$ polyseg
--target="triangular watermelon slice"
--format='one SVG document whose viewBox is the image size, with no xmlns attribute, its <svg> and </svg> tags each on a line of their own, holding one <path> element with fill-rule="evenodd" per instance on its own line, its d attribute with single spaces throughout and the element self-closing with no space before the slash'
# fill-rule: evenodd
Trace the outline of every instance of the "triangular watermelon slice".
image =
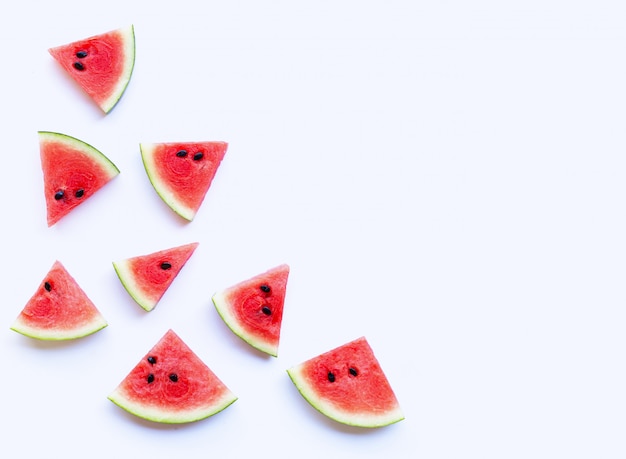
<svg viewBox="0 0 626 459">
<path fill-rule="evenodd" d="M 171 328 L 130 372 L 108 397 L 113 402 L 125 410 L 139 417 L 160 423 L 186 423 L 200 420 L 216 414 L 235 402 L 237 398 L 230 390 L 212 371 L 182 340 Z"/>
<path fill-rule="evenodd" d="M 29 300 L 11 327 L 14 331 L 30 337 L 42 340 L 68 340 L 83 337 L 96 332 L 107 326 L 106 320 L 74 279 L 59 261 L 55 262 L 34 294 Z"/>
<path fill-rule="evenodd" d="M 403 420 L 404 416 L 397 399 L 381 367 L 365 337 L 357 339 L 308 360 L 287 370 L 291 379 L 303 397 L 314 407 L 322 413 L 338 422 L 354 426 L 371 428 L 384 426 Z"/>
<path fill-rule="evenodd" d="M 199 244 L 196 242 L 155 252 L 150 254 L 137 256 L 114 262 L 113 266 L 122 284 L 134 300 L 146 311 L 152 311 L 193 253 Z"/>
<path fill-rule="evenodd" d="M 140 147 L 143 163 L 149 179 L 155 190 L 162 199 L 172 210 L 185 219 L 189 221 L 193 220 L 203 201 L 210 187 L 217 170 L 227 150 L 228 144 L 224 142 L 214 141 L 204 142 L 152 143 L 141 143 Z"/>
<path fill-rule="evenodd" d="M 52 226 L 76 207 L 92 196 L 97 191 L 119 174 L 119 170 L 107 157 L 94 147 L 76 138 L 60 133 L 44 131 L 38 131 L 41 162 L 43 175 L 48 227 Z"/>
<path fill-rule="evenodd" d="M 255 348 L 272 356 L 277 356 L 280 337 L 287 283 L 290 269 L 287 264 L 282 264 L 214 294 L 212 300 L 219 314 L 230 329 L 238 336 Z"/>
<path fill-rule="evenodd" d="M 135 43 L 134 26 L 129 26 L 76 41 L 49 49 L 49 52 L 54 58 L 88 95 L 93 99 L 103 112 L 108 113 L 117 103 L 125 91 L 133 71 L 135 59 Z"/>
</svg>

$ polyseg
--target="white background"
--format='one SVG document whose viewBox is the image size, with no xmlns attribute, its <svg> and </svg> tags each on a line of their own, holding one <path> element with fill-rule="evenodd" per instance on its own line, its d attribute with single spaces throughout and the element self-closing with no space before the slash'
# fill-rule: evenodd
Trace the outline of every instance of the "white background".
<svg viewBox="0 0 626 459">
<path fill-rule="evenodd" d="M 23 1 L 0 15 L 0 44 L 3 58 L 0 127 L 5 142 L 1 174 L 3 199 L 0 330 L 3 451 L 25 457 L 242 457 L 246 454 L 277 457 L 556 458 L 625 458 L 626 186 L 626 3 L 617 0 L 427 1 L 107 1 L 101 5 L 67 0 Z M 168 328 L 173 328 L 240 398 L 234 405 L 210 419 L 183 426 L 162 426 L 139 420 L 107 401 L 107 395 Z M 407 419 L 384 429 L 364 430 L 345 427 L 318 414 L 300 396 L 284 371 L 294 364 L 362 335 L 367 336 L 400 400 Z M 54 227 L 47 228 L 36 131 L 61 131 L 89 142 L 108 156 L 122 171 L 115 180 Z M 138 143 L 179 140 L 225 140 L 230 147 L 196 220 L 185 224 L 158 199 L 142 167 Z M 76 87 L 47 53 L 48 48 L 130 24 L 135 26 L 138 56 L 130 85 L 117 107 L 106 117 Z M 57 258 L 66 266 L 108 320 L 110 326 L 86 339 L 63 344 L 40 343 L 9 330 L 11 324 Z M 284 262 L 291 266 L 279 358 L 268 358 L 256 353 L 226 328 L 210 302 L 214 291 Z M 111 261 L 193 241 L 201 244 L 154 312 L 146 313 L 131 300 L 115 276 Z"/>
</svg>

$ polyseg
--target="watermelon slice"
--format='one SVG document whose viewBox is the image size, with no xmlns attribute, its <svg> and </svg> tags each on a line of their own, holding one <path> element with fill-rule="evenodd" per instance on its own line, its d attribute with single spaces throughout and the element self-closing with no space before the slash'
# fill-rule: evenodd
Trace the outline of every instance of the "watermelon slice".
<svg viewBox="0 0 626 459">
<path fill-rule="evenodd" d="M 202 203 L 220 164 L 225 155 L 228 144 L 224 142 L 209 141 L 205 142 L 169 143 L 141 143 L 140 148 L 144 166 L 150 181 L 157 193 L 172 210 L 185 219 L 189 221 L 193 220 Z"/>
<path fill-rule="evenodd" d="M 287 264 L 282 264 L 267 271 L 214 294 L 212 300 L 220 316 L 233 332 L 256 349 L 276 357 L 278 352 L 287 282 L 290 268 Z"/>
<path fill-rule="evenodd" d="M 182 340 L 171 328 L 131 371 L 108 397 L 115 404 L 138 417 L 157 422 L 174 424 L 197 421 L 216 414 L 235 402 L 237 398 L 212 371 Z"/>
<path fill-rule="evenodd" d="M 149 254 L 132 257 L 112 263 L 121 282 L 129 294 L 145 311 L 152 311 L 197 247 L 199 243 L 191 243 L 184 245 L 166 249 Z"/>
<path fill-rule="evenodd" d="M 317 410 L 338 422 L 354 426 L 371 428 L 384 426 L 403 420 L 404 416 L 397 399 L 381 367 L 364 336 L 306 361 L 287 370 L 291 379 L 303 397 Z"/>
<path fill-rule="evenodd" d="M 38 131 L 41 161 L 44 183 L 44 188 L 47 211 L 47 223 L 49 227 L 53 225 L 119 174 L 118 168 L 103 154 L 92 146 L 71 136 L 54 132 Z"/>
<path fill-rule="evenodd" d="M 110 112 L 120 99 L 127 87 L 133 71 L 135 60 L 135 41 L 134 28 L 133 25 L 76 41 L 49 49 L 49 53 L 78 84 L 96 103 L 104 113 Z"/>
<path fill-rule="evenodd" d="M 17 332 L 30 337 L 42 340 L 68 340 L 83 337 L 94 333 L 107 326 L 107 322 L 76 281 L 59 261 L 55 262 L 34 294 L 29 300 L 10 328 Z"/>
</svg>

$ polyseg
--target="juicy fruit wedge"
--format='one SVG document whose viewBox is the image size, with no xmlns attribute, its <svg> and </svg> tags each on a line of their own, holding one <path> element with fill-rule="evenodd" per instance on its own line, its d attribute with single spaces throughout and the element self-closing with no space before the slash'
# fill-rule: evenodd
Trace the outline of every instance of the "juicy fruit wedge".
<svg viewBox="0 0 626 459">
<path fill-rule="evenodd" d="M 193 220 L 203 201 L 210 187 L 219 166 L 226 153 L 228 144 L 224 142 L 187 142 L 185 143 L 141 143 L 140 147 L 143 163 L 148 177 L 156 192 L 173 211 L 188 221 Z"/>
<path fill-rule="evenodd" d="M 338 422 L 354 426 L 371 428 L 384 426 L 403 420 L 404 416 L 394 393 L 379 363 L 365 338 L 362 337 L 308 360 L 287 370 L 291 379 L 303 397 L 317 410 Z"/>
<path fill-rule="evenodd" d="M 230 329 L 238 336 L 255 348 L 261 351 L 276 357 L 278 351 L 286 290 L 290 267 L 286 264 L 282 264 L 267 271 L 214 294 L 212 300 L 219 314 Z"/>
<path fill-rule="evenodd" d="M 55 132 L 39 131 L 38 133 L 47 215 L 47 223 L 49 227 L 53 225 L 75 208 L 84 202 L 115 177 L 119 174 L 119 170 L 107 157 L 94 147 L 71 136 Z"/>
<path fill-rule="evenodd" d="M 110 112 L 120 99 L 127 87 L 133 71 L 135 60 L 135 41 L 134 29 L 133 25 L 48 49 L 54 58 L 87 94 L 91 97 L 104 113 Z"/>
<path fill-rule="evenodd" d="M 144 255 L 137 256 L 112 263 L 121 282 L 129 294 L 144 310 L 149 311 L 153 310 L 197 247 L 199 243 L 192 243 Z"/>
<path fill-rule="evenodd" d="M 10 328 L 15 331 L 30 337 L 42 340 L 70 340 L 92 334 L 107 326 L 106 320 L 74 279 L 60 262 L 56 261 L 34 294 L 29 300 Z"/>
<path fill-rule="evenodd" d="M 139 417 L 156 422 L 176 424 L 197 421 L 216 414 L 235 402 L 237 398 L 208 367 L 182 340 L 175 332 L 170 329 L 130 372 L 108 398 L 123 409 Z"/>
</svg>

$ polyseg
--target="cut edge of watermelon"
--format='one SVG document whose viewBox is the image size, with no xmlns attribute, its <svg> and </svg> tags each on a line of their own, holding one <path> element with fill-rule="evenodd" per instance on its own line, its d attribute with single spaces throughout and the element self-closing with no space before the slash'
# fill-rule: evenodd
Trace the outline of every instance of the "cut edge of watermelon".
<svg viewBox="0 0 626 459">
<path fill-rule="evenodd" d="M 166 183 L 159 179 L 156 174 L 158 166 L 154 159 L 154 151 L 161 144 L 155 143 L 140 143 L 140 149 L 143 163 L 150 182 L 157 193 L 166 204 L 178 215 L 188 221 L 192 221 L 197 213 L 197 210 L 186 205 L 176 197 L 176 190 L 171 189 Z"/>
<path fill-rule="evenodd" d="M 219 315 L 233 333 L 246 342 L 254 348 L 260 351 L 268 354 L 276 358 L 278 354 L 278 344 L 273 344 L 251 336 L 249 332 L 243 329 L 238 323 L 238 319 L 231 311 L 227 297 L 227 291 L 216 292 L 212 297 L 212 301 Z"/>
<path fill-rule="evenodd" d="M 195 409 L 176 412 L 168 412 L 146 404 L 136 403 L 126 396 L 123 390 L 117 387 L 107 398 L 116 405 L 130 413 L 136 416 L 150 421 L 168 424 L 178 424 L 194 422 L 210 417 L 222 411 L 235 402 L 238 398 L 230 390 L 226 390 L 220 399 L 212 404 L 210 407 L 200 407 Z"/>
<path fill-rule="evenodd" d="M 116 31 L 123 37 L 124 47 L 124 70 L 110 97 L 99 104 L 101 109 L 108 114 L 117 104 L 126 90 L 131 78 L 134 68 L 135 63 L 136 47 L 135 40 L 134 25 L 130 25 L 119 29 Z"/>
<path fill-rule="evenodd" d="M 61 341 L 77 339 L 93 334 L 105 328 L 108 324 L 102 315 L 98 315 L 90 322 L 69 331 L 64 331 L 56 329 L 52 329 L 48 330 L 30 326 L 19 317 L 15 320 L 10 329 L 30 338 L 38 339 L 44 341 Z"/>
</svg>

